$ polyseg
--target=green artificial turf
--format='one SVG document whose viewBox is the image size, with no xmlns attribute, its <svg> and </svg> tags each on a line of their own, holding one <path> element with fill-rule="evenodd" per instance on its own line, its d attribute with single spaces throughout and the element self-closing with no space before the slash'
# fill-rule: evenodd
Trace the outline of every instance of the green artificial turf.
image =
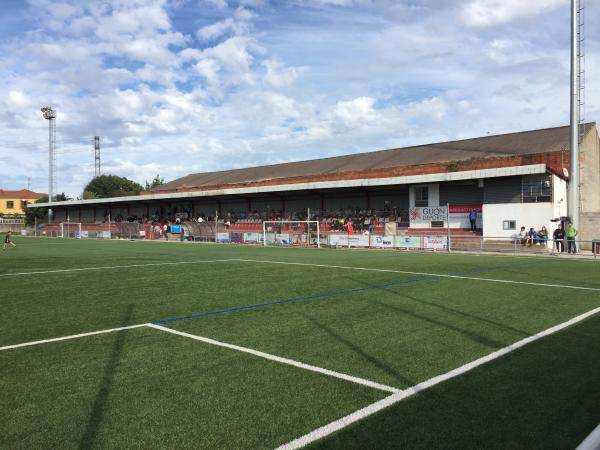
<svg viewBox="0 0 600 450">
<path fill-rule="evenodd" d="M 290 358 L 403 389 L 428 379 L 599 306 L 600 291 L 529 285 L 523 283 L 558 284 L 600 289 L 600 266 L 598 262 L 553 258 L 335 250 L 267 248 L 249 246 L 116 241 L 29 239 L 16 237 L 17 247 L 0 253 L 0 346 L 149 322 L 211 313 L 202 317 L 164 323 L 167 327 Z M 154 330 L 144 328 L 0 352 L 1 408 L 11 413 L 0 422 L 0 447 L 126 447 L 265 448 L 281 444 L 385 396 L 384 392 Z M 565 378 L 585 377 L 583 387 L 575 396 L 591 393 L 586 384 L 592 376 L 578 365 L 564 366 Z M 569 442 L 579 439 L 586 425 L 567 429 Z M 530 365 L 525 358 L 518 370 L 536 369 L 540 364 L 534 357 Z M 453 274 L 467 278 L 440 278 L 422 274 Z M 465 447 L 478 446 L 465 435 L 459 436 Z M 513 280 L 521 283 L 501 283 L 468 278 Z M 578 343 L 567 339 L 562 350 L 567 351 Z M 452 405 L 444 404 L 442 414 L 452 414 Z M 392 441 L 381 440 L 381 446 L 391 446 Z M 441 440 L 428 448 L 444 447 Z M 476 372 L 488 376 L 485 366 Z"/>
<path fill-rule="evenodd" d="M 600 316 L 596 315 L 575 326 L 533 343 L 502 358 L 408 398 L 331 436 L 316 442 L 311 448 L 322 449 L 408 448 L 413 449 L 575 449 L 597 425 L 600 414 L 600 338 Z"/>
<path fill-rule="evenodd" d="M 382 398 L 386 393 L 329 377 L 155 330 L 138 328 L 133 330 L 1 352 L 0 407 L 3 412 L 0 419 L 0 448 L 13 448 L 272 448 L 338 417 Z"/>
</svg>

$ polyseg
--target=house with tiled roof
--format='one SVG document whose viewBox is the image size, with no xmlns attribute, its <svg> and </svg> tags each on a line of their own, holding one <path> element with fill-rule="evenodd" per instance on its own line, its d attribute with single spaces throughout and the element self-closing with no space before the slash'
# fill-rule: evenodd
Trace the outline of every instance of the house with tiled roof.
<svg viewBox="0 0 600 450">
<path fill-rule="evenodd" d="M 26 207 L 30 204 L 43 197 L 47 197 L 48 194 L 44 193 L 38 193 L 27 189 L 15 190 L 6 190 L 0 189 L 0 215 L 23 215 Z"/>
</svg>

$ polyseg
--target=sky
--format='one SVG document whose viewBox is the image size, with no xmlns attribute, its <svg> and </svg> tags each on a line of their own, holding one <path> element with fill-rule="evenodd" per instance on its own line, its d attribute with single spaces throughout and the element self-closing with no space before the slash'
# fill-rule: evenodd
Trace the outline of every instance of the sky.
<svg viewBox="0 0 600 450">
<path fill-rule="evenodd" d="M 3 0 L 0 18 L 0 189 L 48 190 L 48 124 L 39 109 L 48 104 L 57 111 L 57 180 L 55 190 L 77 198 L 94 175 L 93 136 L 100 135 L 102 173 L 127 177 L 143 184 L 158 174 L 168 181 L 192 173 L 264 165 L 564 125 L 569 123 L 570 0 L 406 0 Z M 600 120 L 600 0 L 587 0 L 585 12 L 585 120 Z"/>
</svg>

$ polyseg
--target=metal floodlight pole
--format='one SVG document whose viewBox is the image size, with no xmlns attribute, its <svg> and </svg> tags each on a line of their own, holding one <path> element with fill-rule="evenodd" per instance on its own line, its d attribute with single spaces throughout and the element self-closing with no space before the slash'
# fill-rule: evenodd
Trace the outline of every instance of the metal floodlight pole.
<svg viewBox="0 0 600 450">
<path fill-rule="evenodd" d="M 100 176 L 101 172 L 100 153 L 100 136 L 94 136 L 94 140 L 95 162 L 95 177 L 96 177 Z"/>
<path fill-rule="evenodd" d="M 571 98 L 570 109 L 570 163 L 567 206 L 568 208 L 568 214 L 575 228 L 579 229 L 580 215 L 580 199 L 579 142 L 579 53 L 578 20 L 579 0 L 571 0 L 571 79 L 570 94 Z"/>
<path fill-rule="evenodd" d="M 55 153 L 56 131 L 55 121 L 56 119 L 56 111 L 50 106 L 41 107 L 44 119 L 49 120 L 49 165 L 48 194 L 49 196 L 48 201 L 49 205 L 48 214 L 48 220 L 50 224 L 52 221 L 52 211 L 51 206 L 54 194 L 55 174 Z"/>
</svg>

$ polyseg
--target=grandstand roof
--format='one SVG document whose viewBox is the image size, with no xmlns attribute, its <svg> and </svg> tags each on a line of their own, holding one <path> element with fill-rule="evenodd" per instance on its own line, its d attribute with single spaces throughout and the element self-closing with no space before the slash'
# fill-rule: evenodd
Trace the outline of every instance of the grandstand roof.
<svg viewBox="0 0 600 450">
<path fill-rule="evenodd" d="M 274 181 L 278 183 L 284 183 L 288 180 L 309 178 L 316 182 L 342 178 L 344 174 L 351 174 L 351 178 L 359 178 L 367 173 L 386 172 L 390 169 L 411 167 L 424 165 L 512 157 L 564 151 L 569 150 L 569 126 L 551 128 L 439 143 L 400 148 L 319 159 L 213 172 L 191 174 L 149 190 L 146 194 L 155 194 L 172 192 L 211 189 L 236 185 L 240 186 Z M 596 123 L 583 125 L 585 133 L 589 133 Z"/>
<path fill-rule="evenodd" d="M 4 190 L 0 189 L 0 198 L 7 198 L 30 199 L 38 199 L 42 197 L 49 195 L 45 193 L 38 193 L 31 191 L 27 189 L 15 190 Z"/>
</svg>

